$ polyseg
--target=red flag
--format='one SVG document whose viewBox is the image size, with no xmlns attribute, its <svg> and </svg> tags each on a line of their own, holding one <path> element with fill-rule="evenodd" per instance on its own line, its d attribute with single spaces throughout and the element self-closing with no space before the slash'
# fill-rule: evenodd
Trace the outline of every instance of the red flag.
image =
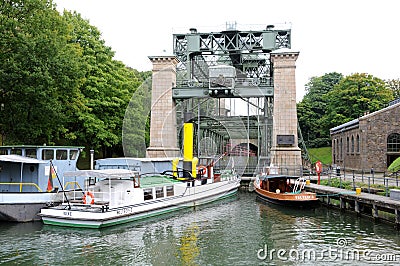
<svg viewBox="0 0 400 266">
<path fill-rule="evenodd" d="M 50 163 L 50 167 L 49 176 L 47 187 L 47 192 L 51 192 L 53 189 L 53 180 L 56 176 L 54 168 L 52 164 L 53 163 Z"/>
</svg>

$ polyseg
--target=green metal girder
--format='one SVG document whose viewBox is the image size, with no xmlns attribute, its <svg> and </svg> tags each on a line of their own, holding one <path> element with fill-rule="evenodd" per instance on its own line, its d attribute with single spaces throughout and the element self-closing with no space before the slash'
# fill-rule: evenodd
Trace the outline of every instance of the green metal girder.
<svg viewBox="0 0 400 266">
<path fill-rule="evenodd" d="M 267 86 L 263 87 L 259 86 L 261 87 L 235 87 L 233 93 L 234 96 L 243 98 L 256 97 L 268 97 L 273 96 L 274 90 L 273 86 Z"/>
<path fill-rule="evenodd" d="M 239 98 L 262 97 L 272 97 L 274 92 L 273 86 L 265 86 L 260 87 L 235 87 L 234 89 L 220 88 L 215 88 L 193 87 L 186 87 L 172 88 L 173 92 L 173 98 L 176 99 L 202 98 L 207 98 L 211 97 L 216 98 Z"/>
<path fill-rule="evenodd" d="M 208 90 L 208 88 L 202 87 L 181 87 L 177 88 L 172 88 L 173 93 L 172 96 L 175 99 L 180 99 L 199 98 L 205 98 L 209 97 Z"/>
</svg>

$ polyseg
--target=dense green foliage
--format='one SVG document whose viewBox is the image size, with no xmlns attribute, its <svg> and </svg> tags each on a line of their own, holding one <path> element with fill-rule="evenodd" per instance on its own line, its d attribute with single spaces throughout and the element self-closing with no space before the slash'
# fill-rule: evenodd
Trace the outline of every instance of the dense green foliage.
<svg viewBox="0 0 400 266">
<path fill-rule="evenodd" d="M 393 91 L 393 95 L 395 99 L 396 99 L 400 98 L 400 79 L 393 79 L 391 80 L 387 80 L 386 83 L 387 87 L 391 90 Z"/>
<path fill-rule="evenodd" d="M 330 146 L 330 129 L 337 126 L 362 116 L 367 113 L 376 111 L 386 106 L 394 98 L 395 92 L 395 85 L 390 86 L 388 83 L 371 75 L 358 73 L 345 77 L 338 73 L 332 72 L 319 77 L 311 78 L 309 83 L 306 86 L 306 94 L 303 99 L 297 106 L 298 118 L 303 137 L 308 147 L 323 147 Z"/>
<path fill-rule="evenodd" d="M 396 172 L 400 170 L 400 157 L 397 158 L 397 159 L 392 162 L 388 168 L 388 171 L 391 172 Z"/>
<path fill-rule="evenodd" d="M 327 129 L 324 123 L 324 119 L 327 114 L 327 106 L 330 99 L 325 97 L 343 77 L 342 74 L 336 73 L 332 73 L 326 74 L 320 77 L 312 77 L 307 85 L 306 83 L 306 94 L 301 102 L 297 106 L 298 119 L 302 133 L 308 147 L 319 147 L 330 146 L 330 141 L 329 128 Z"/>
<path fill-rule="evenodd" d="M 8 143 L 47 143 L 59 138 L 68 131 L 65 125 L 67 118 L 65 105 L 75 105 L 75 100 L 79 94 L 78 87 L 84 75 L 80 56 L 82 49 L 69 41 L 69 25 L 47 1 L 28 0 L 26 1 L 6 1 L 1 4 L 0 25 L 0 77 L 1 131 Z"/>
<path fill-rule="evenodd" d="M 0 5 L 0 130 L 4 144 L 49 144 L 82 145 L 103 152 L 103 156 L 110 156 L 114 153 L 122 154 L 122 127 L 126 109 L 134 93 L 143 81 L 150 76 L 150 72 L 142 73 L 126 67 L 123 63 L 113 59 L 114 53 L 104 42 L 99 31 L 76 13 L 65 12 L 60 15 L 51 0 L 5 0 Z M 143 118 L 143 124 L 146 124 L 147 114 Z"/>
<path fill-rule="evenodd" d="M 341 80 L 334 88 L 334 89 L 327 93 L 326 97 L 329 101 L 327 107 L 327 115 L 324 119 L 327 127 L 331 128 L 362 116 L 368 113 L 376 111 L 386 106 L 389 101 L 393 100 L 393 92 L 389 89 L 387 87 L 384 81 L 371 75 L 365 74 L 354 74 Z"/>
</svg>

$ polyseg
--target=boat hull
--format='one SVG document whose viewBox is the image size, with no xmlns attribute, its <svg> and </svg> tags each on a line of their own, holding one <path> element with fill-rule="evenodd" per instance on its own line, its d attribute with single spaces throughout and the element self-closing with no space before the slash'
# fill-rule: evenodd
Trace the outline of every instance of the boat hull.
<svg viewBox="0 0 400 266">
<path fill-rule="evenodd" d="M 185 194 L 163 199 L 114 208 L 104 211 L 92 212 L 82 211 L 82 209 L 67 208 L 68 206 L 63 205 L 64 208 L 46 208 L 42 209 L 40 215 L 44 224 L 49 225 L 90 228 L 102 228 L 130 222 L 144 219 L 176 211 L 187 208 L 191 208 L 233 196 L 236 194 L 240 185 L 240 180 L 235 180 L 193 187 L 187 190 Z"/>
<path fill-rule="evenodd" d="M 0 221 L 27 222 L 39 220 L 42 218 L 38 214 L 40 210 L 50 204 L 61 204 L 62 197 L 57 195 L 57 193 L 39 193 L 12 193 L 6 192 L 8 193 L 0 193 Z"/>
<path fill-rule="evenodd" d="M 296 194 L 288 193 L 275 193 L 264 190 L 259 188 L 255 188 L 255 191 L 259 199 L 275 204 L 291 207 L 310 208 L 319 206 L 319 201 L 317 198 L 315 193 L 305 192 L 300 193 Z"/>
</svg>

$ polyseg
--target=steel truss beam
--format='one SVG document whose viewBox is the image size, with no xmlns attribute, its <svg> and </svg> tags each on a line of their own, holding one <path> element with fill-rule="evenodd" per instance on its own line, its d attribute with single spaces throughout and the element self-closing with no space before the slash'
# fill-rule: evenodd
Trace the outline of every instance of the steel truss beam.
<svg viewBox="0 0 400 266">
<path fill-rule="evenodd" d="M 265 30 L 257 31 L 246 31 L 230 30 L 219 32 L 203 33 L 199 33 L 193 28 L 189 34 L 173 34 L 173 51 L 180 62 L 177 67 L 177 83 L 173 95 L 174 98 L 207 97 L 225 98 L 236 97 L 266 97 L 273 96 L 273 76 L 270 59 L 270 52 L 282 48 L 291 48 L 291 29 L 275 30 L 272 26 Z M 210 88 L 209 68 L 218 65 L 232 66 L 236 69 L 235 84 L 235 89 L 227 91 L 225 86 L 213 88 L 207 92 L 206 88 Z"/>
</svg>

